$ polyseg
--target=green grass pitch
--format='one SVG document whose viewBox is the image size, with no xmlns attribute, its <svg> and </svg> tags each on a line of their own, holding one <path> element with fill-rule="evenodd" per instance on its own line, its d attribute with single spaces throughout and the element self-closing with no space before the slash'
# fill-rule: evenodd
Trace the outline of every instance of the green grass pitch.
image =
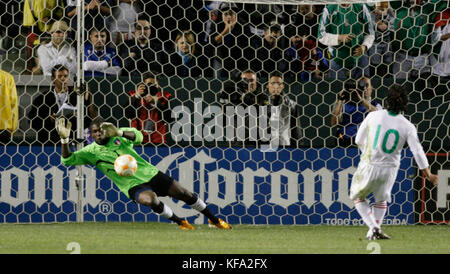
<svg viewBox="0 0 450 274">
<path fill-rule="evenodd" d="M 176 224 L 160 223 L 124 223 L 112 222 L 108 223 L 92 222 L 83 223 L 37 224 L 0 224 L 0 253 L 27 254 L 37 253 L 42 254 L 54 253 L 63 254 L 72 253 L 66 249 L 69 243 L 76 242 L 80 244 L 80 253 L 85 254 L 130 254 L 146 253 L 169 254 L 296 254 L 304 253 L 313 254 L 370 254 L 372 249 L 368 250 L 369 241 L 365 240 L 366 228 L 361 226 L 311 226 L 289 225 L 234 225 L 234 229 L 229 231 L 210 228 L 206 225 L 194 225 L 196 229 L 192 231 L 181 231 Z M 380 246 L 380 253 L 385 254 L 399 253 L 404 254 L 443 253 L 450 254 L 450 226 L 388 226 L 384 227 L 385 232 L 391 236 L 393 240 L 376 241 Z"/>
</svg>

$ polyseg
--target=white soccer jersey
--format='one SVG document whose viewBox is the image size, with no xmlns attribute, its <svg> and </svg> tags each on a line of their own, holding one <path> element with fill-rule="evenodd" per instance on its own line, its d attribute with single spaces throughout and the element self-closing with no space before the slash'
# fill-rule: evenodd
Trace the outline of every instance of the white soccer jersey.
<svg viewBox="0 0 450 274">
<path fill-rule="evenodd" d="M 393 114 L 384 109 L 369 113 L 360 126 L 357 133 L 355 141 L 362 151 L 361 160 L 373 165 L 397 167 L 400 165 L 400 161 L 401 151 L 404 146 L 405 142 L 407 142 L 417 164 L 420 170 L 429 167 L 428 161 L 418 138 L 416 127 L 401 114 Z"/>
</svg>

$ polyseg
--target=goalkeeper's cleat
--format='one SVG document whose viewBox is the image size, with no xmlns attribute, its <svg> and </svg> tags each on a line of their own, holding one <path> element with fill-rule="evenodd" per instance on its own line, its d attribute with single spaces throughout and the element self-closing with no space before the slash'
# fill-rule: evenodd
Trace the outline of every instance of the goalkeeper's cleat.
<svg viewBox="0 0 450 274">
<path fill-rule="evenodd" d="M 183 230 L 194 230 L 194 227 L 186 220 L 182 220 L 180 224 L 179 225 L 182 231 Z"/>
<path fill-rule="evenodd" d="M 218 221 L 219 219 L 218 223 L 212 223 L 212 221 L 210 220 L 208 220 L 209 224 L 209 227 L 217 227 L 217 228 L 229 230 L 232 229 L 231 225 L 230 225 L 221 219 L 219 217 Z"/>
<path fill-rule="evenodd" d="M 379 228 L 374 228 L 373 231 L 373 235 L 375 238 L 376 239 L 391 239 L 391 237 L 386 234 Z"/>
</svg>

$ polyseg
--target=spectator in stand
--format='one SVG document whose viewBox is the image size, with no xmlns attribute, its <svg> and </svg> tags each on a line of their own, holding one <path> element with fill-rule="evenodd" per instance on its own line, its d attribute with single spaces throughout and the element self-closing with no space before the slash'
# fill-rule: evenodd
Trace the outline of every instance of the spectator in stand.
<svg viewBox="0 0 450 274">
<path fill-rule="evenodd" d="M 34 33 L 37 34 L 44 33 L 50 30 L 53 24 L 56 20 L 60 20 L 64 15 L 64 3 L 59 0 L 28 0 L 24 1 L 23 16 L 23 23 L 25 27 L 34 27 Z"/>
<path fill-rule="evenodd" d="M 433 75 L 442 77 L 448 81 L 450 78 L 450 15 L 450 9 L 447 9 L 439 14 L 435 17 L 433 38 L 433 43 L 440 43 L 440 46 L 437 59 L 433 54 L 431 57 L 431 63 L 433 67 Z"/>
<path fill-rule="evenodd" d="M 286 51 L 286 58 L 289 62 L 290 67 L 287 74 L 295 76 L 299 80 L 305 82 L 314 79 L 322 78 L 323 72 L 327 70 L 329 65 L 323 54 L 323 50 L 319 47 L 316 36 L 317 36 L 319 19 L 317 14 L 322 6 L 308 5 L 298 5 L 298 12 L 291 16 L 291 21 L 284 29 L 285 35 L 290 38 L 290 46 Z"/>
<path fill-rule="evenodd" d="M 117 45 L 127 40 L 133 39 L 132 32 L 133 34 L 135 30 L 135 26 L 138 16 L 139 12 L 141 12 L 140 8 L 138 4 L 139 0 L 118 0 L 118 6 L 112 9 L 112 17 L 109 23 L 109 29 L 112 34 L 112 41 Z"/>
<path fill-rule="evenodd" d="M 394 40 L 392 44 L 395 54 L 393 68 L 394 77 L 398 79 L 407 79 L 409 75 L 412 79 L 416 79 L 422 74 L 429 75 L 431 72 L 431 68 L 429 56 L 432 51 L 432 44 L 431 37 L 433 21 L 438 12 L 448 8 L 448 1 L 436 0 L 425 1 L 421 0 L 411 0 L 401 6 L 396 12 L 396 16 L 394 22 Z"/>
<path fill-rule="evenodd" d="M 248 70 L 241 73 L 239 80 L 237 82 L 229 80 L 224 83 L 224 89 L 220 95 L 220 102 L 224 105 L 234 105 L 232 106 L 243 105 L 247 106 L 256 104 L 259 105 L 264 105 L 264 103 L 267 99 L 267 97 L 262 91 L 260 86 L 258 82 L 257 74 L 252 70 Z"/>
<path fill-rule="evenodd" d="M 76 54 L 75 50 L 67 41 L 67 34 L 70 29 L 65 21 L 56 21 L 50 30 L 51 38 L 51 42 L 40 46 L 37 51 L 38 58 L 36 62 L 37 66 L 33 68 L 33 74 L 38 74 L 42 73 L 46 76 L 51 76 L 51 71 L 53 67 L 57 64 L 61 64 L 68 68 L 70 73 L 73 75 L 76 73 Z"/>
<path fill-rule="evenodd" d="M 358 127 L 362 122 L 369 112 L 381 109 L 381 105 L 370 97 L 371 96 L 373 89 L 371 82 L 369 78 L 363 78 L 357 82 L 354 80 L 347 80 L 344 84 L 344 89 L 338 94 L 337 101 L 333 109 L 331 119 L 331 126 L 338 126 L 337 133 L 338 145 L 344 147 L 355 145 L 354 140 L 355 139 Z"/>
<path fill-rule="evenodd" d="M 328 46 L 328 51 L 331 56 L 330 59 L 331 77 L 334 78 L 344 79 L 350 76 L 355 79 L 365 76 L 369 76 L 370 74 L 367 52 L 372 46 L 375 38 L 375 28 L 369 10 L 365 4 L 332 4 L 325 7 L 320 18 L 318 40 L 324 45 Z"/>
<path fill-rule="evenodd" d="M 105 29 L 99 30 L 93 28 L 89 33 L 89 42 L 85 43 L 84 52 L 84 69 L 86 77 L 103 77 L 106 75 L 119 75 L 121 70 L 120 61 L 114 49 L 107 46 L 108 40 L 108 33 Z"/>
<path fill-rule="evenodd" d="M 77 94 L 72 87 L 69 87 L 70 77 L 68 68 L 62 65 L 56 65 L 52 70 L 52 74 L 51 78 L 53 83 L 53 88 L 49 91 L 38 94 L 34 99 L 30 110 L 28 116 L 31 126 L 37 133 L 37 141 L 43 144 L 55 144 L 59 142 L 60 138 L 55 128 L 55 122 L 58 118 L 63 117 L 69 119 L 76 129 L 76 116 Z M 91 121 L 97 116 L 97 112 L 93 102 L 92 97 L 87 90 L 84 97 L 85 113 L 87 114 L 83 123 L 87 129 Z M 85 128 L 85 140 L 87 141 L 90 136 L 89 132 Z"/>
<path fill-rule="evenodd" d="M 231 3 L 215 1 L 205 1 L 205 5 L 203 10 L 207 11 L 208 15 L 208 19 L 204 22 L 203 33 L 200 37 L 199 42 L 206 45 L 210 42 L 210 37 L 215 29 L 214 25 L 219 24 L 221 17 L 221 10 L 230 9 L 237 9 L 236 3 Z M 199 16 L 203 17 L 203 13 Z"/>
<path fill-rule="evenodd" d="M 107 26 L 108 17 L 111 15 L 112 0 L 85 0 L 84 13 L 84 28 L 88 33 L 92 28 L 99 29 L 105 29 Z M 77 30 L 77 0 L 67 0 L 67 4 L 65 12 L 66 16 L 70 18 L 70 25 L 72 30 L 75 31 Z"/>
<path fill-rule="evenodd" d="M 27 0 L 23 1 L 24 5 L 23 10 L 23 24 L 25 27 L 29 27 L 27 39 L 27 61 L 27 68 L 30 72 L 35 65 L 33 61 L 37 59 L 31 57 L 34 55 L 35 46 L 41 45 L 41 41 L 40 37 L 46 34 L 51 28 L 54 22 L 63 18 L 64 14 L 64 4 L 62 0 Z"/>
<path fill-rule="evenodd" d="M 371 75 L 376 74 L 381 76 L 385 76 L 390 70 L 389 67 L 393 60 L 393 53 L 391 47 L 391 42 L 394 34 L 393 32 L 393 28 L 395 16 L 393 10 L 390 6 L 388 1 L 376 3 L 374 9 L 371 11 L 372 19 L 376 24 L 374 45 L 370 48 L 369 52 L 371 69 Z"/>
<path fill-rule="evenodd" d="M 309 28 L 304 28 L 300 27 L 296 29 L 300 33 L 291 35 L 291 46 L 286 51 L 286 57 L 289 62 L 290 69 L 289 70 L 289 74 L 293 74 L 297 76 L 298 80 L 305 82 L 315 79 L 322 79 L 322 74 L 329 69 L 328 63 L 324 56 L 322 50 L 317 45 L 316 40 L 313 36 L 309 35 Z"/>
<path fill-rule="evenodd" d="M 244 50 L 244 54 L 250 63 L 251 70 L 258 72 L 260 77 L 267 78 L 269 74 L 269 72 L 274 71 L 284 72 L 288 70 L 288 63 L 285 58 L 284 53 L 290 43 L 287 40 L 282 34 L 281 27 L 276 24 L 269 26 L 265 26 L 263 37 L 255 35 L 250 41 L 251 46 L 250 50 Z M 251 50 L 256 53 L 251 54 Z M 252 55 L 256 55 L 254 59 Z"/>
<path fill-rule="evenodd" d="M 150 71 L 158 73 L 162 73 L 162 64 L 167 63 L 167 58 L 163 52 L 161 43 L 155 38 L 151 39 L 152 32 L 150 22 L 147 16 L 144 15 L 139 17 L 135 25 L 134 39 L 128 40 L 120 46 L 119 52 L 124 64 L 124 69 L 123 73 L 133 76 L 140 76 L 144 73 Z"/>
<path fill-rule="evenodd" d="M 212 41 L 212 35 L 216 30 L 216 26 L 220 23 L 222 18 L 221 14 L 221 10 L 230 9 L 236 9 L 237 7 L 235 3 L 230 3 L 215 1 L 206 1 L 203 9 L 201 9 L 198 15 L 200 20 L 204 18 L 203 30 L 200 33 L 198 41 L 202 48 L 202 53 L 208 60 L 203 64 L 207 64 L 210 67 L 203 70 L 203 75 L 206 77 L 211 77 L 215 76 L 215 72 L 213 72 L 221 67 L 217 62 L 216 54 L 216 50 L 213 42 Z"/>
<path fill-rule="evenodd" d="M 130 98 L 130 106 L 127 107 L 125 111 L 126 115 L 131 121 L 131 126 L 141 131 L 144 135 L 143 144 L 147 143 L 160 144 L 167 143 L 169 134 L 169 125 L 172 121 L 170 107 L 170 102 L 172 95 L 168 92 L 161 90 L 158 77 L 154 74 L 150 72 L 142 74 L 143 82 L 138 85 L 137 89 L 129 92 Z"/>
<path fill-rule="evenodd" d="M 205 1 L 204 5 L 204 9 L 208 11 L 209 13 L 209 18 L 210 22 L 207 24 L 205 30 L 208 29 L 209 24 L 212 24 L 217 23 L 220 18 L 220 15 L 222 10 L 231 9 L 238 9 L 238 7 L 236 3 L 232 3 L 216 1 Z M 210 32 L 207 34 L 211 34 Z"/>
<path fill-rule="evenodd" d="M 198 62 L 198 57 L 203 58 L 197 54 L 200 49 L 197 48 L 194 34 L 190 31 L 184 31 L 176 35 L 175 41 L 175 52 L 169 56 L 169 61 L 164 67 L 164 71 L 167 76 L 175 76 L 184 77 L 188 76 L 192 77 L 196 77 L 201 76 L 202 72 L 197 63 L 204 64 L 202 61 Z"/>
<path fill-rule="evenodd" d="M 301 137 L 301 132 L 299 124 L 298 106 L 296 102 L 289 98 L 289 97 L 284 91 L 285 86 L 282 74 L 278 72 L 272 72 L 269 77 L 269 80 L 267 84 L 267 89 L 269 93 L 269 97 L 267 103 L 269 107 L 271 136 L 270 137 L 271 146 L 290 146 L 297 147 Z"/>
<path fill-rule="evenodd" d="M 11 138 L 18 127 L 18 121 L 19 115 L 18 108 L 19 102 L 17 94 L 17 90 L 14 78 L 11 74 L 5 71 L 0 70 L 0 90 L 2 95 L 0 98 L 0 116 L 1 120 L 0 125 L 0 143 L 4 144 L 8 144 L 11 140 Z"/>
<path fill-rule="evenodd" d="M 315 41 L 318 32 L 319 20 L 318 15 L 320 6 L 312 5 L 303 5 L 298 5 L 298 12 L 292 15 L 290 23 L 284 29 L 285 33 L 288 37 L 292 37 L 296 34 L 301 33 L 315 39 Z"/>
<path fill-rule="evenodd" d="M 227 132 L 229 132 L 231 128 L 234 133 L 234 139 L 227 141 L 232 141 L 230 145 L 236 145 L 240 146 L 244 145 L 248 145 L 252 147 L 257 145 L 258 135 L 258 130 L 254 127 L 257 125 L 250 125 L 249 122 L 250 118 L 255 119 L 259 116 L 259 106 L 266 105 L 268 100 L 267 95 L 262 92 L 261 87 L 258 83 L 258 79 L 256 73 L 250 70 L 242 72 L 238 81 L 234 81 L 230 80 L 225 82 L 223 90 L 220 96 L 220 102 L 222 105 L 223 113 L 227 113 L 227 108 L 230 107 L 242 106 L 243 108 L 254 107 L 255 113 L 251 113 L 245 112 L 244 117 L 245 121 L 243 125 L 238 124 L 242 117 L 238 117 L 239 114 L 234 117 L 234 121 L 227 120 L 225 116 L 223 124 Z M 254 117 L 250 117 L 250 115 L 255 115 Z"/>
<path fill-rule="evenodd" d="M 214 47 L 218 57 L 213 57 L 213 65 L 214 69 L 219 70 L 219 77 L 229 78 L 232 76 L 236 69 L 241 70 L 248 68 L 248 62 L 243 57 L 242 50 L 238 49 L 244 49 L 248 44 L 248 35 L 244 32 L 244 28 L 238 21 L 237 13 L 231 9 L 227 9 L 222 12 L 222 20 L 218 25 L 213 25 L 214 30 L 211 33 L 211 42 Z"/>
<path fill-rule="evenodd" d="M 288 24 L 290 20 L 290 17 L 294 15 L 297 9 L 296 5 L 265 4 L 246 4 L 245 9 L 249 14 L 249 22 L 252 27 L 251 32 L 257 35 L 261 35 L 264 30 L 264 26 L 268 25 L 279 24 L 284 26 Z"/>
</svg>

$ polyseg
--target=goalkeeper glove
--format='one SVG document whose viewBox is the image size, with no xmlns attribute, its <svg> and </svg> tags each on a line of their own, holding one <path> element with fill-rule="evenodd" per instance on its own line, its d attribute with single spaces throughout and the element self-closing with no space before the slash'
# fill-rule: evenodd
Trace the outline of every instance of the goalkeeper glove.
<svg viewBox="0 0 450 274">
<path fill-rule="evenodd" d="M 103 130 L 106 137 L 113 137 L 117 136 L 122 137 L 123 135 L 123 131 L 114 126 L 113 124 L 108 122 L 105 122 L 100 125 L 100 126 L 102 130 Z"/>
<path fill-rule="evenodd" d="M 68 120 L 66 125 L 66 119 L 64 118 L 58 118 L 56 122 L 56 129 L 58 133 L 61 138 L 61 142 L 62 144 L 66 144 L 69 142 L 69 138 L 71 130 L 71 122 L 69 121 Z"/>
</svg>

